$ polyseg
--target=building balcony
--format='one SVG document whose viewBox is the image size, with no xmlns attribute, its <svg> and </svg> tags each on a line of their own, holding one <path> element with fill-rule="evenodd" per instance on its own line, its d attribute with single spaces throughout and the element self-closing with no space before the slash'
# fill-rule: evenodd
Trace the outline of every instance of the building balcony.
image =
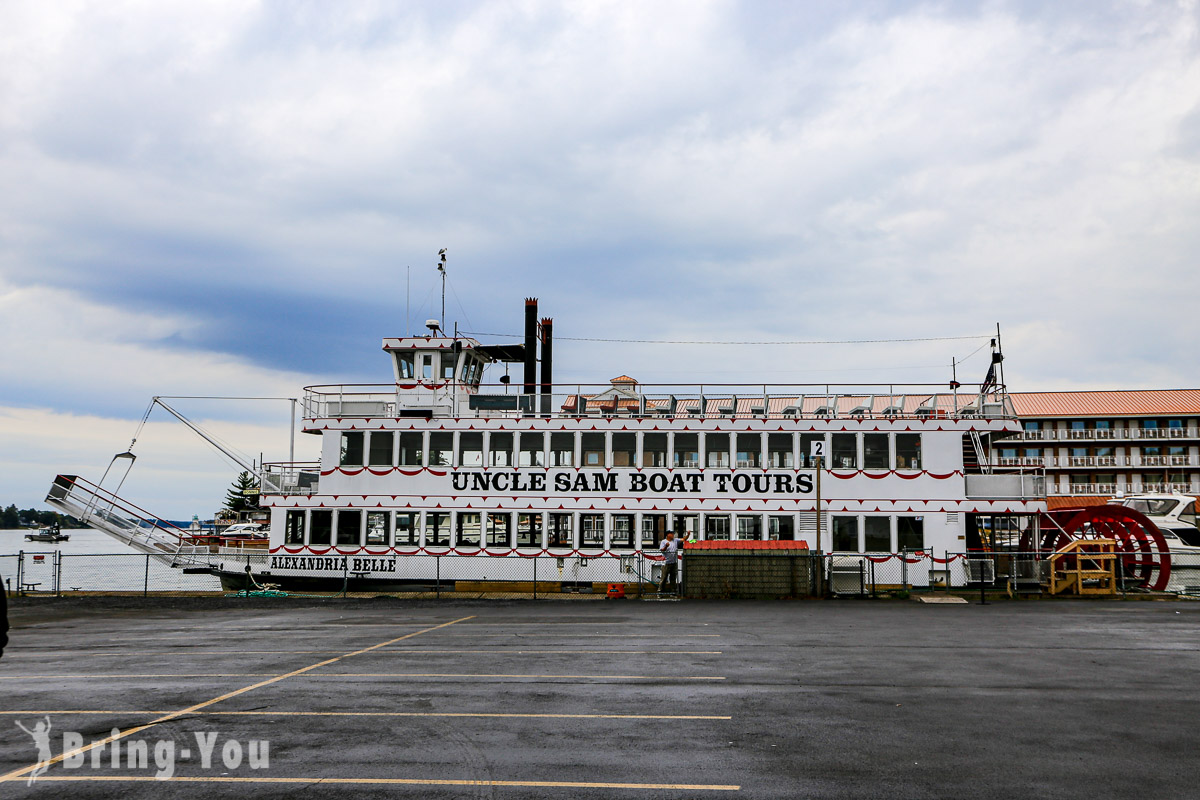
<svg viewBox="0 0 1200 800">
<path fill-rule="evenodd" d="M 1095 429 L 1054 429 L 1024 430 L 1009 438 L 1027 441 L 1103 441 L 1126 440 L 1175 440 L 1200 438 L 1200 428 L 1195 427 L 1177 428 L 1144 428 L 1123 427 L 1119 428 Z"/>
</svg>

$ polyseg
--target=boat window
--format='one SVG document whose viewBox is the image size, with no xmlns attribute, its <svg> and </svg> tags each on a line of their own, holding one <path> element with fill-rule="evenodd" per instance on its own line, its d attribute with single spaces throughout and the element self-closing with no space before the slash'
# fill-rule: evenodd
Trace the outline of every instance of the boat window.
<svg viewBox="0 0 1200 800">
<path fill-rule="evenodd" d="M 736 538 L 739 540 L 762 540 L 762 519 L 761 515 L 737 515 L 736 519 L 737 527 L 737 534 Z"/>
<path fill-rule="evenodd" d="M 339 462 L 339 466 L 362 466 L 364 451 L 364 434 L 360 432 L 342 432 Z"/>
<path fill-rule="evenodd" d="M 791 516 L 768 516 L 768 538 L 772 540 L 795 540 L 794 518 Z"/>
<path fill-rule="evenodd" d="M 456 543 L 458 547 L 476 547 L 480 546 L 481 526 L 481 514 L 476 512 L 459 512 L 457 516 Z"/>
<path fill-rule="evenodd" d="M 1195 526 L 1196 522 L 1195 506 L 1194 502 L 1187 502 L 1186 506 L 1183 511 L 1180 512 L 1178 519 L 1182 522 Z"/>
<path fill-rule="evenodd" d="M 891 543 L 891 526 L 889 517 L 867 516 L 864 522 L 864 548 L 866 552 L 881 552 L 888 553 L 892 552 Z"/>
<path fill-rule="evenodd" d="M 492 547 L 511 547 L 511 528 L 512 516 L 508 513 L 489 513 L 487 521 L 487 546 Z"/>
<path fill-rule="evenodd" d="M 1200 547 L 1200 530 L 1193 526 L 1176 528 L 1175 532 L 1183 544 L 1193 547 Z"/>
<path fill-rule="evenodd" d="M 425 512 L 425 546 L 446 546 L 450 545 L 450 514 L 446 512 Z"/>
<path fill-rule="evenodd" d="M 705 538 L 709 540 L 728 540 L 730 537 L 730 520 L 728 515 L 705 515 Z"/>
<path fill-rule="evenodd" d="M 309 529 L 309 545 L 328 545 L 332 543 L 332 525 L 333 511 L 328 509 L 315 509 L 310 512 Z"/>
<path fill-rule="evenodd" d="M 699 452 L 698 435 L 693 433 L 676 433 L 673 437 L 673 463 L 675 467 L 694 468 L 699 466 Z"/>
<path fill-rule="evenodd" d="M 373 466 L 391 466 L 393 462 L 393 433 L 389 431 L 375 431 L 370 433 L 369 440 L 369 458 L 368 465 Z"/>
<path fill-rule="evenodd" d="M 407 512 L 395 512 L 395 544 L 420 545 L 420 535 L 418 523 L 418 514 Z"/>
<path fill-rule="evenodd" d="M 481 432 L 461 432 L 459 436 L 459 454 L 458 465 L 462 467 L 477 467 L 483 465 L 483 437 Z"/>
<path fill-rule="evenodd" d="M 581 547 L 603 547 L 605 534 L 603 514 L 581 514 L 580 520 L 581 542 Z"/>
<path fill-rule="evenodd" d="M 889 435 L 880 433 L 866 433 L 864 437 L 864 469 L 889 469 L 890 465 L 889 456 Z"/>
<path fill-rule="evenodd" d="M 541 547 L 542 514 L 519 514 L 517 524 L 517 547 Z"/>
<path fill-rule="evenodd" d="M 610 547 L 616 549 L 630 549 L 634 547 L 634 516 L 627 514 L 613 514 L 612 519 L 611 542 Z"/>
<path fill-rule="evenodd" d="M 642 518 L 642 527 L 641 540 L 643 548 L 657 548 L 664 537 L 667 529 L 666 522 L 666 515 L 658 514 L 645 514 Z"/>
<path fill-rule="evenodd" d="M 1124 503 L 1125 506 L 1133 509 L 1147 516 L 1165 516 L 1174 511 L 1179 501 L 1171 499 L 1127 499 Z"/>
<path fill-rule="evenodd" d="M 835 433 L 831 435 L 831 467 L 841 469 L 852 469 L 857 468 L 857 434 Z"/>
<path fill-rule="evenodd" d="M 762 439 L 760 434 L 754 433 L 738 433 L 736 437 L 736 466 L 746 468 L 753 468 L 761 466 Z"/>
<path fill-rule="evenodd" d="M 726 433 L 706 433 L 704 437 L 704 448 L 706 455 L 706 463 L 708 467 L 729 468 L 730 435 Z"/>
<path fill-rule="evenodd" d="M 636 434 L 625 432 L 613 432 L 612 437 L 612 448 L 613 452 L 612 467 L 632 467 L 636 465 Z"/>
<path fill-rule="evenodd" d="M 859 552 L 859 519 L 855 516 L 833 516 L 832 521 L 832 550 L 842 552 Z"/>
<path fill-rule="evenodd" d="M 429 466 L 452 466 L 453 460 L 453 434 L 449 432 L 429 432 Z"/>
<path fill-rule="evenodd" d="M 794 437 L 790 434 L 782 433 L 768 434 L 768 465 L 773 468 L 792 468 L 794 463 L 793 456 Z"/>
<path fill-rule="evenodd" d="M 399 433 L 399 455 L 398 464 L 404 466 L 422 466 L 422 445 L 423 433 L 414 431 Z"/>
<path fill-rule="evenodd" d="M 551 433 L 551 466 L 560 467 L 569 467 L 574 466 L 574 450 L 575 438 L 573 433 L 565 432 Z"/>
<path fill-rule="evenodd" d="M 816 465 L 816 460 L 812 454 L 814 442 L 824 442 L 825 438 L 824 434 L 818 433 L 806 433 L 800 435 L 799 464 L 801 468 L 814 468 Z M 822 461 L 823 466 L 828 467 L 831 463 L 827 455 Z"/>
<path fill-rule="evenodd" d="M 375 511 L 367 513 L 366 528 L 366 545 L 389 545 L 388 534 L 390 512 L 382 512 Z"/>
<path fill-rule="evenodd" d="M 545 467 L 545 434 L 541 432 L 524 432 L 519 435 L 519 452 L 518 467 Z M 569 441 L 571 435 L 567 434 Z"/>
<path fill-rule="evenodd" d="M 643 450 L 641 466 L 646 467 L 667 467 L 667 449 L 668 441 L 666 433 L 644 433 L 643 438 Z"/>
<path fill-rule="evenodd" d="M 897 551 L 910 551 L 921 550 L 925 548 L 923 517 L 918 517 L 897 516 Z"/>
<path fill-rule="evenodd" d="M 342 509 L 337 512 L 337 545 L 361 545 L 362 514 L 361 510 Z"/>
<path fill-rule="evenodd" d="M 582 456 L 581 465 L 585 467 L 605 467 L 605 434 L 597 432 L 586 432 L 581 435 L 581 452 Z"/>
<path fill-rule="evenodd" d="M 415 373 L 414 354 L 411 352 L 400 352 L 395 354 L 398 377 L 403 380 L 410 380 L 415 378 Z"/>
<path fill-rule="evenodd" d="M 574 544 L 572 532 L 572 513 L 550 513 L 548 523 L 548 546 L 566 547 L 573 548 Z"/>
<path fill-rule="evenodd" d="M 442 379 L 448 381 L 453 380 L 455 376 L 456 358 L 454 354 L 447 352 L 440 353 L 440 367 L 441 365 L 440 375 Z"/>
<path fill-rule="evenodd" d="M 422 380 L 429 381 L 433 380 L 434 370 L 434 360 L 437 354 L 429 353 L 422 353 L 418 355 L 419 373 Z"/>
<path fill-rule="evenodd" d="M 895 435 L 896 451 L 896 469 L 922 469 L 921 433 L 899 433 Z"/>
<path fill-rule="evenodd" d="M 674 516 L 674 522 L 673 527 L 679 538 L 691 541 L 697 540 L 700 536 L 698 515 L 690 514 L 678 514 Z"/>
<path fill-rule="evenodd" d="M 514 443 L 514 435 L 509 432 L 492 432 L 489 437 L 489 453 L 491 466 L 504 467 L 512 466 L 512 455 Z"/>
<path fill-rule="evenodd" d="M 285 530 L 284 543 L 291 545 L 300 545 L 304 543 L 304 521 L 305 511 L 298 509 L 289 509 L 285 519 Z"/>
</svg>

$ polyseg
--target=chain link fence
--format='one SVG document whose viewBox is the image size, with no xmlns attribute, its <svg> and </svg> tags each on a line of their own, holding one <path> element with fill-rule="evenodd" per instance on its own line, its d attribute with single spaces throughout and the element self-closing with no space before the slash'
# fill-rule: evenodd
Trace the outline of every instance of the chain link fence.
<svg viewBox="0 0 1200 800">
<path fill-rule="evenodd" d="M 658 554 L 497 556 L 454 554 L 388 555 L 389 572 L 381 574 L 371 559 L 340 555 L 327 559 L 326 569 L 306 570 L 304 576 L 289 574 L 268 553 L 216 554 L 205 560 L 190 557 L 181 569 L 144 554 L 68 554 L 31 551 L 0 555 L 0 579 L 9 595 L 71 596 L 76 594 L 159 595 L 282 594 L 312 596 L 389 596 L 430 598 L 474 596 L 531 599 L 542 598 L 657 597 L 665 565 Z M 1053 566 L 1045 553 L 997 552 L 934 553 L 926 550 L 900 553 L 797 555 L 751 560 L 743 557 L 702 575 L 698 558 L 689 583 L 686 556 L 680 559 L 677 580 L 664 595 L 699 597 L 895 596 L 916 592 L 1005 592 L 1012 596 L 1044 594 Z M 1200 597 L 1200 551 L 1172 553 L 1168 563 L 1146 561 L 1144 557 L 1119 554 L 1112 562 L 1115 593 L 1141 593 L 1150 588 L 1181 595 Z M 201 562 L 227 574 L 225 587 L 218 576 L 202 571 Z M 1080 581 L 1097 585 L 1104 580 L 1093 576 Z"/>
</svg>

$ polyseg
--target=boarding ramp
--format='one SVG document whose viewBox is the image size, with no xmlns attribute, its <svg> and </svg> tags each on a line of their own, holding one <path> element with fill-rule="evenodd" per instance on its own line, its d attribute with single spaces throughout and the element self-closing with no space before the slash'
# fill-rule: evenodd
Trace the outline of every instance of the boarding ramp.
<svg viewBox="0 0 1200 800">
<path fill-rule="evenodd" d="M 196 546 L 190 533 L 122 499 L 116 495 L 78 476 L 58 475 L 45 499 L 48 504 L 136 550 L 172 567 L 214 566 L 219 557 L 206 547 Z"/>
</svg>

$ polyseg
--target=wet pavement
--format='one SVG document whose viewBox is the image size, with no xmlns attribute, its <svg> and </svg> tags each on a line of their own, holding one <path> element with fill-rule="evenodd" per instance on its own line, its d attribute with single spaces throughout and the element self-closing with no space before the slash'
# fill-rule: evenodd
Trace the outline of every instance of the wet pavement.
<svg viewBox="0 0 1200 800">
<path fill-rule="evenodd" d="M 285 600 L 74 598 L 13 600 L 13 639 L 0 664 L 0 797 L 547 797 L 950 798 L 1200 797 L 1195 736 L 1200 678 L 1200 603 L 1093 601 L 926 605 L 905 601 L 730 602 Z M 31 729 L 48 717 L 51 757 L 78 743 L 87 750 L 50 766 L 28 787 L 29 770 L 39 759 Z"/>
</svg>

